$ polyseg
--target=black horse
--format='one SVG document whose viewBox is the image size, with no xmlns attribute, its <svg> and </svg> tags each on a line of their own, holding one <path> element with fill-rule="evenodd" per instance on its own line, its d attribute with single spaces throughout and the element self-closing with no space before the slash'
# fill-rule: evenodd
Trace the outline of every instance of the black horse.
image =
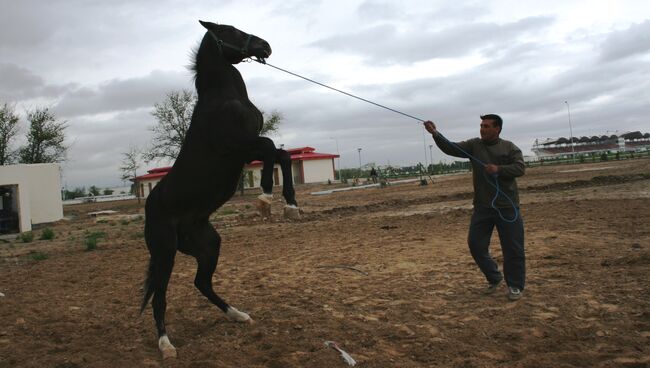
<svg viewBox="0 0 650 368">
<path fill-rule="evenodd" d="M 258 136 L 263 124 L 263 116 L 248 98 L 246 87 L 241 75 L 233 65 L 253 56 L 261 61 L 270 56 L 272 47 L 264 40 L 229 26 L 199 21 L 207 30 L 195 55 L 195 82 L 198 98 L 184 143 L 172 168 L 151 192 L 146 201 L 145 240 L 150 253 L 150 260 L 144 287 L 144 296 L 141 308 L 141 313 L 151 298 L 154 317 L 159 336 L 158 345 L 164 357 L 176 357 L 176 350 L 167 337 L 165 326 L 166 292 L 177 250 L 196 258 L 198 267 L 194 283 L 200 292 L 232 319 L 239 322 L 253 322 L 248 314 L 239 311 L 228 304 L 215 293 L 212 286 L 212 278 L 217 266 L 221 243 L 220 236 L 209 221 L 209 216 L 233 196 L 238 186 L 244 165 L 253 160 L 263 161 L 261 185 L 264 193 L 258 198 L 268 212 L 273 184 L 273 167 L 276 162 L 280 164 L 283 175 L 283 195 L 287 203 L 284 214 L 293 217 L 299 214 L 292 181 L 290 154 L 276 147 L 271 139 Z"/>
</svg>

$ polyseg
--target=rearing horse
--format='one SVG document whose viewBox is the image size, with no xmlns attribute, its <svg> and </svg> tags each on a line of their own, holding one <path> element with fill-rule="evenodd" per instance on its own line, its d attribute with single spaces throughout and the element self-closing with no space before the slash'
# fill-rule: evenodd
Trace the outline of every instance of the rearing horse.
<svg viewBox="0 0 650 368">
<path fill-rule="evenodd" d="M 292 182 L 290 155 L 285 151 L 276 148 L 271 139 L 258 136 L 263 124 L 263 116 L 248 98 L 246 87 L 241 75 L 233 65 L 247 58 L 255 57 L 262 60 L 270 56 L 272 47 L 264 40 L 229 26 L 199 21 L 207 30 L 195 55 L 195 83 L 198 99 L 193 112 L 191 123 L 178 156 L 171 170 L 153 189 L 146 201 L 145 240 L 150 254 L 141 313 L 152 298 L 153 313 L 158 333 L 158 345 L 164 357 L 176 357 L 176 350 L 170 342 L 165 328 L 166 292 L 177 251 L 196 257 L 198 266 L 194 283 L 200 292 L 232 319 L 239 322 L 252 322 L 250 316 L 229 305 L 213 291 L 212 278 L 217 266 L 221 242 L 220 236 L 209 221 L 209 216 L 233 196 L 237 188 L 244 165 L 253 160 L 260 160 L 264 163 L 261 182 L 263 193 L 258 199 L 265 204 L 270 204 L 273 183 L 272 175 L 274 163 L 280 163 L 283 175 L 283 195 L 286 201 L 289 214 L 298 215 L 298 209 Z"/>
</svg>

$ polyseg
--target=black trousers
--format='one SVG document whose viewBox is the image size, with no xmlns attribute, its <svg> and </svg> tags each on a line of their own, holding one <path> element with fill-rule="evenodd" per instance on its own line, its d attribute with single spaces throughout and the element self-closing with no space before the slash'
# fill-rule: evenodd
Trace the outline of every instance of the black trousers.
<svg viewBox="0 0 650 368">
<path fill-rule="evenodd" d="M 468 244 L 472 256 L 489 283 L 497 283 L 505 277 L 506 282 L 509 287 L 514 287 L 523 290 L 525 286 L 525 276 L 526 272 L 524 242 L 524 224 L 520 213 L 513 222 L 509 222 L 515 218 L 515 210 L 511 208 L 500 209 L 501 215 L 493 208 L 475 205 L 469 229 Z M 489 250 L 490 241 L 495 225 L 498 232 L 504 260 L 503 269 L 504 277 L 500 272 L 496 263 L 491 256 Z"/>
</svg>

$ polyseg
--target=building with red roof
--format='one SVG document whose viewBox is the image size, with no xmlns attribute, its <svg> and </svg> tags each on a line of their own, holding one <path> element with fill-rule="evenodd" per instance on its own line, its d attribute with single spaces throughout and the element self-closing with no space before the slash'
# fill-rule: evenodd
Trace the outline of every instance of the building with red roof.
<svg viewBox="0 0 650 368">
<path fill-rule="evenodd" d="M 293 180 L 293 184 L 321 183 L 329 180 L 333 181 L 335 176 L 335 170 L 334 159 L 340 155 L 316 152 L 314 147 L 299 147 L 301 148 L 285 149 L 291 155 Z M 172 167 L 162 167 L 149 170 L 148 173 L 134 178 L 137 190 L 137 195 L 141 197 L 147 197 L 153 188 L 169 171 Z M 244 171 L 244 184 L 245 188 L 251 188 L 260 187 L 261 174 L 263 163 L 260 161 L 253 161 L 245 166 Z M 274 185 L 282 185 L 282 177 L 279 165 L 275 164 L 273 171 L 273 175 Z"/>
</svg>

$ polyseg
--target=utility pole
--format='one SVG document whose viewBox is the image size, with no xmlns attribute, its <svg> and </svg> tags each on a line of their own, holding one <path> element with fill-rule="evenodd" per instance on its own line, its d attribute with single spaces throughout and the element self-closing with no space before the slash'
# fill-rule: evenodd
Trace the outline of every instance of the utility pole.
<svg viewBox="0 0 650 368">
<path fill-rule="evenodd" d="M 569 126 L 570 130 L 570 138 L 572 154 L 572 158 L 574 165 L 575 163 L 575 154 L 574 141 L 572 131 L 571 117 L 570 110 L 570 106 L 567 100 L 564 101 L 567 107 L 568 117 Z"/>
<path fill-rule="evenodd" d="M 336 144 L 336 151 L 338 156 L 337 161 L 338 159 L 338 179 L 340 182 L 341 178 L 341 173 L 340 156 L 338 139 L 334 137 L 331 137 L 329 138 L 335 140 Z"/>
</svg>

